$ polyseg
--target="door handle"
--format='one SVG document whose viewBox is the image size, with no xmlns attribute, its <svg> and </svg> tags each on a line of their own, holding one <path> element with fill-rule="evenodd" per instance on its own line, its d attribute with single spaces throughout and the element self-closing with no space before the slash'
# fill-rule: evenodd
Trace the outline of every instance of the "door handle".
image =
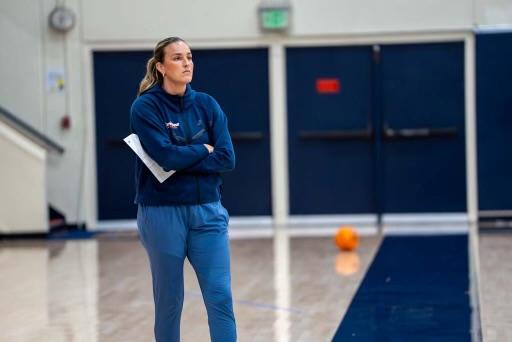
<svg viewBox="0 0 512 342">
<path fill-rule="evenodd" d="M 231 137 L 233 141 L 252 141 L 261 140 L 264 138 L 264 134 L 262 132 L 258 131 L 249 131 L 247 132 L 233 132 L 231 133 Z"/>
<path fill-rule="evenodd" d="M 332 130 L 324 131 L 326 130 L 310 131 L 299 131 L 298 135 L 300 139 L 307 140 L 368 140 L 372 138 L 373 134 L 371 127 L 364 130 Z"/>
<path fill-rule="evenodd" d="M 443 137 L 453 137 L 457 135 L 457 127 L 429 128 L 414 128 L 394 129 L 385 124 L 383 128 L 383 136 L 388 139 L 409 139 L 420 138 Z"/>
<path fill-rule="evenodd" d="M 126 144 L 124 140 L 122 139 L 108 139 L 107 141 L 106 139 L 106 144 L 111 147 L 116 147 L 125 146 Z"/>
</svg>

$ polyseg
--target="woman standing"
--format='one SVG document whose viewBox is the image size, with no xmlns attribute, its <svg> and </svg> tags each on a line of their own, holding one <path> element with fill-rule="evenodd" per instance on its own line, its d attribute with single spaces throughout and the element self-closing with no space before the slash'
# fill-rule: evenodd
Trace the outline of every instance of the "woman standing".
<svg viewBox="0 0 512 342">
<path fill-rule="evenodd" d="M 153 55 L 147 63 L 147 72 L 140 85 L 139 95 L 131 107 L 131 131 L 137 134 L 144 149 L 150 157 L 166 170 L 177 170 L 172 176 L 161 184 L 138 158 L 136 162 L 136 195 L 135 202 L 138 206 L 137 220 L 141 241 L 147 252 L 151 268 L 155 309 L 155 337 L 157 342 L 180 341 L 180 322 L 184 293 L 183 266 L 187 256 L 196 273 L 207 310 L 211 341 L 236 341 L 236 327 L 232 305 L 228 227 L 228 213 L 220 202 L 221 173 L 232 170 L 236 162 L 225 114 L 213 97 L 193 90 L 190 86 L 193 74 L 193 64 L 191 51 L 187 43 L 181 38 L 171 37 L 158 42 Z"/>
</svg>

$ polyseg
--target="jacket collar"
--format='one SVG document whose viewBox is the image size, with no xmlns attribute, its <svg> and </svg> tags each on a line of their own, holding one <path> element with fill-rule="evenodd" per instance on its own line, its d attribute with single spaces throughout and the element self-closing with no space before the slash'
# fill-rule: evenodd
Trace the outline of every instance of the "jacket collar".
<svg viewBox="0 0 512 342">
<path fill-rule="evenodd" d="M 169 105 L 177 112 L 181 112 L 191 105 L 195 96 L 195 91 L 191 88 L 190 84 L 187 84 L 185 93 L 183 96 L 175 95 L 170 94 L 166 92 L 160 84 L 157 84 L 147 91 L 148 94 L 152 94 Z"/>
</svg>

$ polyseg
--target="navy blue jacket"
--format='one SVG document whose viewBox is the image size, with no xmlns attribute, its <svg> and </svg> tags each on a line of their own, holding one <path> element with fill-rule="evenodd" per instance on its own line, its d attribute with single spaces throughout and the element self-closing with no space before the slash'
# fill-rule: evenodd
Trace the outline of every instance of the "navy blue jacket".
<svg viewBox="0 0 512 342">
<path fill-rule="evenodd" d="M 142 146 L 148 155 L 167 171 L 174 170 L 178 171 L 161 184 L 142 162 L 136 157 L 136 192 L 135 203 L 147 205 L 166 205 L 199 204 L 220 200 L 221 173 L 232 170 L 235 165 L 235 157 L 226 117 L 221 108 L 214 98 L 204 93 L 196 92 L 188 85 L 184 96 L 169 95 L 160 85 L 155 85 L 137 98 L 133 103 L 131 109 L 131 131 L 138 135 Z M 210 154 L 204 144 L 214 145 L 214 152 Z"/>
</svg>

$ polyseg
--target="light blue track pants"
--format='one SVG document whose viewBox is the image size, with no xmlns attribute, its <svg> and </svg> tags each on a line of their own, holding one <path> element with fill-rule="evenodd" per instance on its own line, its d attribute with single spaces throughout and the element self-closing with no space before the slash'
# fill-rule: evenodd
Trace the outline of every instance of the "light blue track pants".
<svg viewBox="0 0 512 342">
<path fill-rule="evenodd" d="M 180 340 L 180 321 L 184 296 L 184 283 L 183 274 L 184 258 L 188 258 L 196 273 L 207 310 L 211 341 L 218 342 L 227 342 L 236 341 L 236 328 L 232 304 L 228 230 L 228 213 L 219 201 L 197 205 L 157 206 L 139 205 L 137 219 L 141 241 L 148 254 L 151 268 L 155 309 L 155 337 L 157 342 L 174 342 Z"/>
</svg>

